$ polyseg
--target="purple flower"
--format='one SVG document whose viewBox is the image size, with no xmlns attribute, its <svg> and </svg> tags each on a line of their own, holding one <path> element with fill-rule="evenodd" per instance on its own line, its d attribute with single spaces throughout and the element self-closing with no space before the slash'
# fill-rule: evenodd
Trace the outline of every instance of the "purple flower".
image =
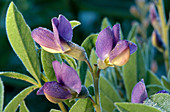
<svg viewBox="0 0 170 112">
<path fill-rule="evenodd" d="M 144 100 L 148 97 L 145 85 L 143 78 L 141 81 L 137 83 L 133 89 L 131 96 L 131 102 L 134 103 L 143 103 Z"/>
<path fill-rule="evenodd" d="M 157 30 L 154 30 L 152 34 L 152 42 L 153 46 L 157 48 L 160 52 L 164 52 L 166 48 L 166 47 L 164 43 L 162 40 L 160 35 Z"/>
<path fill-rule="evenodd" d="M 96 43 L 96 53 L 99 58 L 98 63 L 100 69 L 104 69 L 109 66 L 115 66 L 113 65 L 121 66 L 127 63 L 128 59 L 129 61 L 130 54 L 134 53 L 137 49 L 137 46 L 133 43 L 129 41 L 125 40 L 120 40 L 120 26 L 119 24 L 115 24 L 112 29 L 109 27 L 106 28 L 101 31 L 98 36 Z"/>
<path fill-rule="evenodd" d="M 60 62 L 56 61 L 55 60 L 52 64 L 56 75 L 57 81 L 58 82 L 54 81 L 50 82 L 46 82 L 43 87 L 42 87 L 37 91 L 37 95 L 45 95 L 48 100 L 53 103 L 56 103 L 61 102 L 67 99 L 74 97 L 80 93 L 81 89 L 81 82 L 79 77 L 76 71 L 75 70 L 64 63 L 60 64 Z"/>
<path fill-rule="evenodd" d="M 45 50 L 52 53 L 63 53 L 70 50 L 70 48 L 67 43 L 67 42 L 72 40 L 73 31 L 72 30 L 71 24 L 69 22 L 64 16 L 60 15 L 59 16 L 57 19 L 56 17 L 52 18 L 52 22 L 53 32 L 45 28 L 40 27 L 33 30 L 32 32 L 32 36 L 35 41 Z"/>
</svg>

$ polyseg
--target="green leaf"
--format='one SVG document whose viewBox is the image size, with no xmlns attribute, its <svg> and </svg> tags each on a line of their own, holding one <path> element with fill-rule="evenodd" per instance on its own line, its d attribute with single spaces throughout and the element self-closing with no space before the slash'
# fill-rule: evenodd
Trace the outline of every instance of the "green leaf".
<svg viewBox="0 0 170 112">
<path fill-rule="evenodd" d="M 151 96 L 143 102 L 145 103 L 143 104 L 147 105 L 152 106 L 158 109 L 159 110 L 161 110 L 163 112 L 170 112 L 170 95 L 165 93 L 158 93 L 160 94 L 156 94 Z"/>
<path fill-rule="evenodd" d="M 88 87 L 93 84 L 93 79 L 90 71 L 88 69 L 87 72 L 85 82 L 85 86 Z"/>
<path fill-rule="evenodd" d="M 89 59 L 93 69 L 94 69 L 94 64 L 97 64 L 97 60 L 98 58 L 94 49 L 91 50 L 90 58 L 91 59 Z"/>
<path fill-rule="evenodd" d="M 129 100 L 130 102 L 131 97 L 131 93 L 133 89 L 134 85 L 135 86 L 137 82 L 137 69 L 136 71 L 137 67 L 136 62 L 137 61 L 136 56 L 136 52 L 134 53 L 130 56 L 129 62 L 128 60 L 127 64 L 124 65 L 123 70 L 123 78 L 126 91 L 128 101 Z"/>
<path fill-rule="evenodd" d="M 101 30 L 102 30 L 109 26 L 111 27 L 111 23 L 109 21 L 107 17 L 105 17 L 102 21 Z"/>
<path fill-rule="evenodd" d="M 4 98 L 4 88 L 3 83 L 0 77 L 0 112 L 2 112 L 3 108 Z"/>
<path fill-rule="evenodd" d="M 8 9 L 6 19 L 6 28 L 8 36 L 9 41 L 13 49 L 18 56 L 20 58 L 27 69 L 36 80 L 39 81 L 40 73 L 40 68 L 38 60 L 38 55 L 37 55 L 34 42 L 31 36 L 31 32 L 30 29 L 26 23 L 22 15 L 18 10 L 16 6 L 15 6 L 13 2 L 11 2 Z"/>
<path fill-rule="evenodd" d="M 17 79 L 23 80 L 32 84 L 37 85 L 37 82 L 32 78 L 26 75 L 20 73 L 12 72 L 0 72 L 0 76 L 4 76 L 12 78 Z"/>
<path fill-rule="evenodd" d="M 51 108 L 50 112 L 62 112 L 60 110 L 52 109 Z"/>
<path fill-rule="evenodd" d="M 137 23 L 133 24 L 133 25 L 128 35 L 128 38 L 126 39 L 131 40 L 136 36 L 137 32 L 138 23 Z"/>
<path fill-rule="evenodd" d="M 52 64 L 52 62 L 56 60 L 55 56 L 54 55 L 54 54 L 48 52 L 42 49 L 41 50 L 41 60 L 44 72 L 45 72 L 45 74 L 47 77 L 49 81 L 56 81 L 56 78 L 54 70 Z"/>
<path fill-rule="evenodd" d="M 70 66 L 75 69 L 77 69 L 77 64 L 75 60 L 76 59 L 74 59 L 71 57 L 65 54 L 60 54 L 61 58 L 67 61 Z"/>
<path fill-rule="evenodd" d="M 161 77 L 162 85 L 170 91 L 170 81 L 164 76 Z"/>
<path fill-rule="evenodd" d="M 71 27 L 72 25 L 72 29 L 73 29 L 81 24 L 80 22 L 76 20 L 72 20 L 71 22 L 70 20 Z"/>
<path fill-rule="evenodd" d="M 170 70 L 169 68 L 168 75 L 168 80 L 170 80 Z"/>
<path fill-rule="evenodd" d="M 20 105 L 20 112 L 29 112 L 29 111 L 26 105 L 24 100 L 23 100 Z"/>
<path fill-rule="evenodd" d="M 130 103 L 115 103 L 116 106 L 120 112 L 162 112 L 153 107 L 146 105 L 142 104 Z"/>
<path fill-rule="evenodd" d="M 92 34 L 88 36 L 83 42 L 81 46 L 84 47 L 85 50 L 87 54 L 88 58 L 89 58 L 92 48 L 94 48 L 95 47 L 96 41 L 98 34 Z M 82 85 L 83 84 L 84 84 L 86 76 L 87 68 L 87 64 L 85 62 L 79 61 L 79 73 Z"/>
<path fill-rule="evenodd" d="M 143 78 L 144 80 L 146 75 L 146 70 L 144 58 L 143 54 L 142 49 L 138 42 L 136 41 L 137 46 L 138 48 L 136 52 L 136 56 L 137 62 L 136 67 L 137 65 L 137 81 L 139 81 Z"/>
<path fill-rule="evenodd" d="M 161 87 L 161 83 L 157 76 L 151 71 L 149 70 L 147 70 L 146 79 L 145 83 L 146 85 L 153 84 L 160 85 Z"/>
<path fill-rule="evenodd" d="M 115 107 L 114 104 L 115 102 L 119 102 L 122 101 L 120 96 L 118 92 L 105 78 L 101 76 L 100 79 L 100 93 L 101 103 L 102 109 L 106 112 L 111 112 L 113 111 Z"/>
<path fill-rule="evenodd" d="M 149 96 L 154 94 L 161 90 L 165 90 L 164 89 L 163 87 L 159 85 L 151 84 L 152 85 L 148 85 L 146 86 L 148 95 Z"/>
<path fill-rule="evenodd" d="M 94 109 L 92 104 L 90 100 L 88 99 L 90 98 L 85 98 L 87 99 L 79 99 L 72 107 L 69 112 L 94 112 Z"/>
<path fill-rule="evenodd" d="M 4 110 L 4 112 L 15 112 L 19 105 L 31 92 L 37 88 L 36 86 L 31 86 L 27 88 L 22 91 L 10 101 L 7 105 Z"/>
</svg>

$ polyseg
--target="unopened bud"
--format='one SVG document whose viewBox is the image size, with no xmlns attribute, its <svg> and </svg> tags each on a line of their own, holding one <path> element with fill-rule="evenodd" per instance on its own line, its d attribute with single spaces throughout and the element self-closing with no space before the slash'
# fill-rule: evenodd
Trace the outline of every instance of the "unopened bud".
<svg viewBox="0 0 170 112">
<path fill-rule="evenodd" d="M 80 61 L 84 61 L 87 60 L 87 55 L 84 48 L 72 42 L 67 42 L 68 46 L 72 49 L 66 52 L 63 53 L 66 54 Z"/>
<path fill-rule="evenodd" d="M 131 6 L 130 9 L 131 14 L 136 17 L 139 17 L 140 15 L 140 14 L 136 6 Z"/>
<path fill-rule="evenodd" d="M 159 16 L 157 12 L 154 4 L 151 4 L 150 7 L 150 17 L 151 23 L 155 30 L 156 29 L 160 34 L 161 32 L 161 25 Z"/>
<path fill-rule="evenodd" d="M 157 48 L 160 52 L 164 52 L 166 48 L 165 44 L 164 43 L 161 38 L 160 33 L 159 35 L 158 31 L 154 30 L 152 34 L 152 42 L 153 46 Z"/>
<path fill-rule="evenodd" d="M 79 93 L 77 98 L 85 98 L 89 96 L 89 94 L 88 89 L 84 86 L 82 84 L 81 91 L 80 93 Z"/>
</svg>

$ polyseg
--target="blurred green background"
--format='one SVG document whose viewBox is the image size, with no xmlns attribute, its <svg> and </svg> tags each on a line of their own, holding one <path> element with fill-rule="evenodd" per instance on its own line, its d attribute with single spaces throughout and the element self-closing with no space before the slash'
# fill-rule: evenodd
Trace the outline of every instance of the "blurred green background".
<svg viewBox="0 0 170 112">
<path fill-rule="evenodd" d="M 73 43 L 74 42 L 80 45 L 85 38 L 92 33 L 98 33 L 100 30 L 101 22 L 104 17 L 108 17 L 108 18 L 112 25 L 118 22 L 121 24 L 122 30 L 125 38 L 126 38 L 130 29 L 132 25 L 133 20 L 136 20 L 136 18 L 130 14 L 129 10 L 131 5 L 135 5 L 135 0 L 13 0 L 15 4 L 23 15 L 28 25 L 30 26 L 31 30 L 40 26 L 45 27 L 51 30 L 52 29 L 51 24 L 51 18 L 56 17 L 60 14 L 62 14 L 70 20 L 77 20 L 81 22 L 80 26 L 74 29 Z M 11 0 L 0 0 L 0 71 L 13 71 L 27 74 L 29 75 L 22 63 L 12 49 L 8 41 L 5 28 L 5 19 L 7 8 Z M 35 96 L 36 92 L 32 92 L 26 100 L 26 104 L 31 112 L 46 112 L 53 108 L 59 108 L 55 105 L 46 100 L 44 96 Z M 3 82 L 4 80 L 5 92 L 5 102 L 4 106 L 18 93 L 24 88 L 28 86 L 29 84 L 22 81 L 8 78 L 2 77 Z M 169 3 L 170 5 L 170 0 L 164 0 L 165 4 L 166 12 L 166 17 L 168 17 L 168 11 L 170 10 Z M 153 28 L 149 25 L 150 31 L 147 35 L 148 39 L 151 34 Z M 159 71 L 158 74 L 159 76 Z"/>
</svg>

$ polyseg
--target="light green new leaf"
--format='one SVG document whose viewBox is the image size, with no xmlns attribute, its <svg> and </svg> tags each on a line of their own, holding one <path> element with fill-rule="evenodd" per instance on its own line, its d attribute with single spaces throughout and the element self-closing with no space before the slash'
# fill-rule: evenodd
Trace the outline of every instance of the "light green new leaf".
<svg viewBox="0 0 170 112">
<path fill-rule="evenodd" d="M 11 100 L 7 105 L 4 110 L 4 112 L 15 112 L 19 105 L 31 92 L 37 88 L 36 86 L 32 86 L 30 87 L 29 87 L 25 89 L 22 91 Z"/>
<path fill-rule="evenodd" d="M 87 72 L 85 82 L 85 86 L 88 87 L 93 84 L 93 79 L 90 71 L 88 69 Z"/>
<path fill-rule="evenodd" d="M 109 21 L 107 17 L 105 17 L 102 21 L 101 30 L 102 30 L 109 26 L 111 27 L 111 23 Z"/>
<path fill-rule="evenodd" d="M 26 75 L 20 73 L 12 72 L 0 72 L 0 76 L 4 76 L 16 79 L 24 80 L 25 81 L 35 85 L 38 85 L 36 81 L 32 78 Z"/>
<path fill-rule="evenodd" d="M 144 101 L 144 104 L 147 105 L 152 106 L 158 109 L 159 110 L 161 110 L 163 112 L 170 112 L 170 95 L 165 93 L 158 93 L 160 94 L 156 94 L 151 96 Z"/>
<path fill-rule="evenodd" d="M 24 100 L 23 100 L 20 105 L 20 112 L 29 112 L 29 111 L 26 105 Z"/>
<path fill-rule="evenodd" d="M 162 85 L 170 91 L 170 81 L 164 76 L 161 77 Z"/>
<path fill-rule="evenodd" d="M 79 21 L 73 20 L 71 21 L 70 22 L 70 23 L 72 27 L 72 29 L 73 29 L 81 24 Z"/>
<path fill-rule="evenodd" d="M 101 103 L 102 109 L 106 112 L 111 112 L 113 111 L 115 107 L 114 104 L 115 102 L 119 102 L 122 101 L 120 96 L 118 92 L 105 78 L 101 76 L 100 79 L 100 93 Z"/>
<path fill-rule="evenodd" d="M 161 87 L 161 83 L 157 76 L 151 71 L 149 70 L 147 70 L 145 83 L 146 85 L 153 84 L 160 85 Z"/>
<path fill-rule="evenodd" d="M 51 108 L 50 112 L 62 112 L 60 110 L 52 109 Z"/>
<path fill-rule="evenodd" d="M 115 103 L 116 106 L 120 112 L 161 112 L 161 111 L 156 109 L 156 108 L 146 105 L 142 104 L 130 103 Z"/>
<path fill-rule="evenodd" d="M 3 83 L 0 77 L 0 112 L 2 112 L 3 108 L 4 98 L 4 88 Z"/>
<path fill-rule="evenodd" d="M 94 112 L 94 109 L 92 104 L 89 98 L 85 98 L 87 99 L 79 99 L 72 107 L 69 112 Z"/>
<path fill-rule="evenodd" d="M 54 54 L 48 52 L 42 49 L 41 50 L 41 60 L 43 67 L 44 72 L 49 81 L 56 81 L 56 78 L 52 64 L 52 62 L 56 60 L 55 56 L 54 55 Z"/>
<path fill-rule="evenodd" d="M 60 54 L 61 58 L 67 61 L 70 66 L 75 69 L 77 69 L 77 64 L 75 60 L 76 59 L 74 59 L 71 57 L 65 54 Z"/>
<path fill-rule="evenodd" d="M 91 59 L 89 59 L 91 64 L 94 70 L 94 64 L 97 64 L 97 60 L 98 58 L 94 49 L 91 50 L 90 58 Z"/>
<path fill-rule="evenodd" d="M 26 23 L 22 15 L 18 10 L 16 6 L 15 6 L 13 2 L 11 2 L 8 9 L 6 19 L 6 28 L 8 36 L 9 41 L 13 49 L 18 56 L 20 58 L 27 69 L 38 82 L 40 75 L 40 68 L 38 60 L 38 56 L 35 49 L 35 45 L 33 40 L 31 36 L 31 32 L 30 29 Z"/>
<path fill-rule="evenodd" d="M 135 37 L 137 33 L 137 31 L 138 23 L 137 23 L 133 24 L 133 25 L 128 35 L 128 38 L 127 39 L 131 41 L 134 37 L 135 39 Z"/>
<path fill-rule="evenodd" d="M 137 82 L 137 67 L 136 63 L 137 59 L 136 60 L 137 56 L 136 58 L 136 52 L 134 53 L 130 56 L 129 62 L 128 60 L 127 64 L 124 65 L 123 70 L 123 78 L 126 91 L 127 97 L 127 98 L 130 102 L 131 97 L 131 93 L 133 89 L 134 85 L 135 86 Z"/>
</svg>

